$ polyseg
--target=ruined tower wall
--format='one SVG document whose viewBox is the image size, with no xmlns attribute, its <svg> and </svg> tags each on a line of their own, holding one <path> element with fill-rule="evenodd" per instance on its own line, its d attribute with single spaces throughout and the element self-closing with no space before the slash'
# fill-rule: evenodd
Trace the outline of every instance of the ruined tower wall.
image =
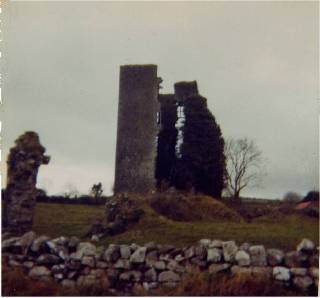
<svg viewBox="0 0 320 298">
<path fill-rule="evenodd" d="M 155 166 L 157 147 L 156 139 L 158 134 L 157 113 L 159 112 L 157 66 L 155 65 L 126 65 L 120 67 L 120 84 L 119 95 L 118 118 L 116 161 L 115 181 L 114 192 L 117 193 L 125 192 L 134 193 L 144 193 L 149 192 L 155 189 Z"/>
</svg>

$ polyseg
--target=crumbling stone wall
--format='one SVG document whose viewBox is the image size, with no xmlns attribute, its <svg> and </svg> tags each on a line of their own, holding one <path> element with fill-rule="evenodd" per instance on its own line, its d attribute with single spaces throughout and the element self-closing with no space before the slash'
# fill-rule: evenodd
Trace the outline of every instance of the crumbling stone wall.
<svg viewBox="0 0 320 298">
<path fill-rule="evenodd" d="M 169 183 L 172 179 L 176 155 L 175 149 L 176 145 L 178 132 L 175 126 L 177 119 L 178 121 L 177 112 L 177 104 L 174 94 L 159 94 L 160 110 L 160 123 L 161 129 L 158 135 L 157 159 L 156 164 L 156 174 L 157 184 L 160 188 L 162 183 Z"/>
<path fill-rule="evenodd" d="M 8 169 L 7 178 L 7 187 L 5 193 L 5 201 L 3 213 L 4 223 L 4 227 L 6 231 L 17 234 L 21 234 L 24 233 L 32 228 L 33 212 L 36 202 L 36 186 L 38 170 L 41 164 L 48 164 L 50 158 L 44 155 L 45 149 L 40 143 L 38 135 L 34 132 L 26 132 L 15 141 L 15 146 L 10 151 L 7 162 Z"/>
<path fill-rule="evenodd" d="M 175 288 L 190 272 L 199 270 L 213 274 L 230 276 L 244 273 L 258 279 L 268 280 L 273 279 L 286 287 L 299 289 L 308 294 L 315 294 L 319 281 L 319 249 L 311 240 L 303 239 L 295 251 L 287 252 L 277 249 L 267 249 L 262 245 L 252 245 L 245 243 L 239 245 L 234 241 L 226 241 L 203 239 L 197 244 L 182 248 L 178 248 L 171 245 L 161 245 L 151 242 L 141 246 L 136 244 L 109 244 L 108 247 L 96 246 L 88 242 L 82 242 L 76 237 L 59 237 L 54 239 L 44 236 L 37 237 L 32 231 L 20 237 L 2 240 L 2 255 L 4 267 L 22 268 L 26 275 L 36 280 L 53 280 L 65 287 L 72 288 L 91 287 L 105 289 L 116 295 L 131 296 L 133 288 L 144 288 L 150 296 L 153 290 L 160 287 Z"/>
<path fill-rule="evenodd" d="M 116 159 L 115 181 L 114 192 L 119 193 L 129 192 L 132 193 L 146 193 L 154 190 L 156 185 L 155 178 L 156 144 L 156 139 L 158 131 L 157 114 L 159 112 L 158 93 L 158 89 L 159 81 L 157 77 L 157 65 L 126 65 L 120 67 L 120 81 L 117 136 Z"/>
</svg>

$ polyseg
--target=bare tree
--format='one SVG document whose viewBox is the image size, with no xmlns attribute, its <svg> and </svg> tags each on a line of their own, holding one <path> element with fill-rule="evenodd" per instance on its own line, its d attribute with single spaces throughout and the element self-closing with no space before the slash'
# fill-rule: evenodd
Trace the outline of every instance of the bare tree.
<svg viewBox="0 0 320 298">
<path fill-rule="evenodd" d="M 94 197 L 95 201 L 96 205 L 97 204 L 99 196 L 100 198 L 103 192 L 102 184 L 100 181 L 98 184 L 94 184 L 92 187 L 90 192 L 93 197 Z"/>
<path fill-rule="evenodd" d="M 227 191 L 234 199 L 239 200 L 240 198 L 240 193 L 244 188 L 249 187 L 257 186 L 260 182 L 262 175 L 262 152 L 258 148 L 254 141 L 250 140 L 247 138 L 240 139 L 228 139 L 225 143 L 225 151 L 227 167 L 226 168 L 226 173 Z"/>
</svg>

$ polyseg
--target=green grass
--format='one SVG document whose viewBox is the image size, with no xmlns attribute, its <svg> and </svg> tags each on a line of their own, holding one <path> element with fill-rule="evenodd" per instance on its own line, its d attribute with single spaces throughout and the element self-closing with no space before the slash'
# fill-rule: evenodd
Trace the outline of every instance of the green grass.
<svg viewBox="0 0 320 298">
<path fill-rule="evenodd" d="M 100 244 L 105 245 L 109 243 L 134 243 L 142 244 L 152 241 L 162 244 L 172 244 L 180 247 L 186 245 L 192 244 L 203 238 L 227 240 L 234 240 L 239 244 L 245 242 L 249 242 L 253 244 L 262 244 L 269 248 L 274 247 L 289 250 L 295 249 L 297 244 L 304 238 L 308 238 L 317 243 L 319 242 L 319 231 L 318 220 L 304 216 L 290 215 L 279 217 L 272 219 L 272 217 L 262 217 L 250 223 L 239 223 L 227 221 L 217 221 L 179 222 L 170 220 L 148 209 L 145 215 L 139 223 L 130 228 L 127 232 L 111 237 L 107 237 L 101 240 Z M 36 209 L 33 229 L 38 234 L 44 234 L 53 237 L 62 236 L 76 236 L 83 237 L 97 218 L 104 216 L 104 206 L 95 206 L 50 204 L 38 203 Z"/>
</svg>

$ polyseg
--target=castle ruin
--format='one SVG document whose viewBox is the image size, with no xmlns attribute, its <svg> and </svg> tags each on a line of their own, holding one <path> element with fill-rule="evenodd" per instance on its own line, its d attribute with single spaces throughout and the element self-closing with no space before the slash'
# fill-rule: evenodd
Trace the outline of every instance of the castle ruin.
<svg viewBox="0 0 320 298">
<path fill-rule="evenodd" d="M 175 155 L 175 145 L 177 141 L 177 129 L 175 126 L 179 116 L 177 113 L 178 107 L 183 104 L 183 100 L 192 95 L 198 95 L 198 89 L 196 81 L 188 82 L 179 82 L 174 85 L 174 94 L 159 94 L 161 78 L 157 77 L 157 65 L 125 65 L 120 67 L 120 79 L 117 136 L 115 178 L 114 193 L 146 193 L 155 191 L 157 183 L 161 178 L 169 175 L 171 165 Z M 166 139 L 166 146 L 161 146 L 162 150 L 159 152 L 158 142 L 161 142 L 161 136 L 166 134 L 172 136 Z M 159 166 L 159 155 L 161 155 L 161 163 L 167 166 Z"/>
</svg>

